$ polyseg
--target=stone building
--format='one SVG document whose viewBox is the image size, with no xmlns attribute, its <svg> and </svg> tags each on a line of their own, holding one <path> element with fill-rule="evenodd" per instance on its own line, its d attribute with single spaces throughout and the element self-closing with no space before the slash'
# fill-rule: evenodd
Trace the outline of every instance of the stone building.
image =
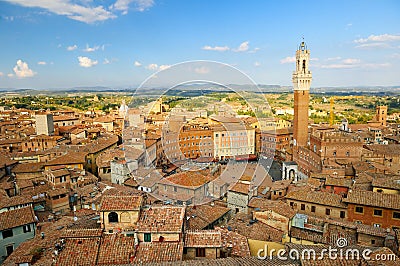
<svg viewBox="0 0 400 266">
<path fill-rule="evenodd" d="M 53 134 L 54 132 L 54 128 L 53 115 L 51 114 L 39 114 L 35 116 L 35 122 L 36 134 L 39 135 L 45 135 L 49 136 Z"/>
<path fill-rule="evenodd" d="M 109 233 L 114 233 L 123 231 L 126 233 L 133 232 L 136 224 L 139 219 L 141 207 L 142 207 L 143 199 L 141 196 L 113 196 L 103 196 L 101 203 L 100 212 L 100 217 L 101 225 L 104 230 Z"/>
<path fill-rule="evenodd" d="M 7 257 L 23 242 L 34 237 L 36 228 L 35 223 L 35 215 L 31 206 L 22 208 L 8 211 L 0 213 L 0 264 Z"/>
</svg>

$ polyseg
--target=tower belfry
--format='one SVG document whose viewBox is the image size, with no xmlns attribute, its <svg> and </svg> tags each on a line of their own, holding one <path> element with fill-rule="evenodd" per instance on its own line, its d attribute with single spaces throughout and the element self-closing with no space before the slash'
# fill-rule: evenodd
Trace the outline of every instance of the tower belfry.
<svg viewBox="0 0 400 266">
<path fill-rule="evenodd" d="M 311 71 L 309 70 L 310 52 L 307 47 L 303 40 L 296 51 L 296 70 L 293 72 L 292 79 L 294 90 L 294 129 L 293 133 L 294 143 L 295 146 L 306 146 L 308 141 L 308 119 L 309 97 L 309 90 L 311 85 L 312 77 Z"/>
</svg>

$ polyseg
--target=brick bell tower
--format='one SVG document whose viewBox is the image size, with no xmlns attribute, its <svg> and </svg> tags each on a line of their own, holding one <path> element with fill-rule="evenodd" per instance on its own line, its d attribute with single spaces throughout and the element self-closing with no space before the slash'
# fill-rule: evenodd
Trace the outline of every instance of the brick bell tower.
<svg viewBox="0 0 400 266">
<path fill-rule="evenodd" d="M 304 41 L 303 41 L 296 52 L 296 70 L 293 72 L 292 79 L 294 90 L 294 128 L 293 135 L 294 143 L 293 141 L 294 146 L 306 146 L 308 141 L 308 119 L 309 97 L 309 90 L 311 85 L 312 77 L 311 71 L 309 71 L 310 50 L 308 50 L 306 45 Z"/>
</svg>

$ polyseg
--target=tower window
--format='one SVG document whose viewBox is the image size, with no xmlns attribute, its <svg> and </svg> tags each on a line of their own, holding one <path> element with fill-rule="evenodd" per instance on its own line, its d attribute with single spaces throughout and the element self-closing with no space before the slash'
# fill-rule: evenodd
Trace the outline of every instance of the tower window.
<svg viewBox="0 0 400 266">
<path fill-rule="evenodd" d="M 306 67 L 306 60 L 303 60 L 303 68 L 302 66 L 303 73 L 305 73 Z"/>
</svg>

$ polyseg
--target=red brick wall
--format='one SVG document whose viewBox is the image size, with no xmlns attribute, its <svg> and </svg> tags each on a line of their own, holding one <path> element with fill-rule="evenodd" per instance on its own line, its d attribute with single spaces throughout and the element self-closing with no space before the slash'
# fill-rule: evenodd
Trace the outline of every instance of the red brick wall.
<svg viewBox="0 0 400 266">
<path fill-rule="evenodd" d="M 373 213 L 374 209 L 380 209 L 382 208 L 376 208 L 368 206 L 360 206 L 364 208 L 364 212 L 365 213 L 361 214 L 355 212 L 355 207 L 360 205 L 348 204 L 348 210 L 347 212 L 349 221 L 361 221 L 362 223 L 367 225 L 380 224 L 381 227 L 386 228 L 396 227 L 400 227 L 400 219 L 393 219 L 393 210 L 387 209 L 382 209 L 382 213 L 382 217 L 374 216 Z"/>
<path fill-rule="evenodd" d="M 309 91 L 294 91 L 294 127 L 293 138 L 296 139 L 298 146 L 306 146 L 308 139 L 308 117 L 309 95 Z"/>
</svg>

